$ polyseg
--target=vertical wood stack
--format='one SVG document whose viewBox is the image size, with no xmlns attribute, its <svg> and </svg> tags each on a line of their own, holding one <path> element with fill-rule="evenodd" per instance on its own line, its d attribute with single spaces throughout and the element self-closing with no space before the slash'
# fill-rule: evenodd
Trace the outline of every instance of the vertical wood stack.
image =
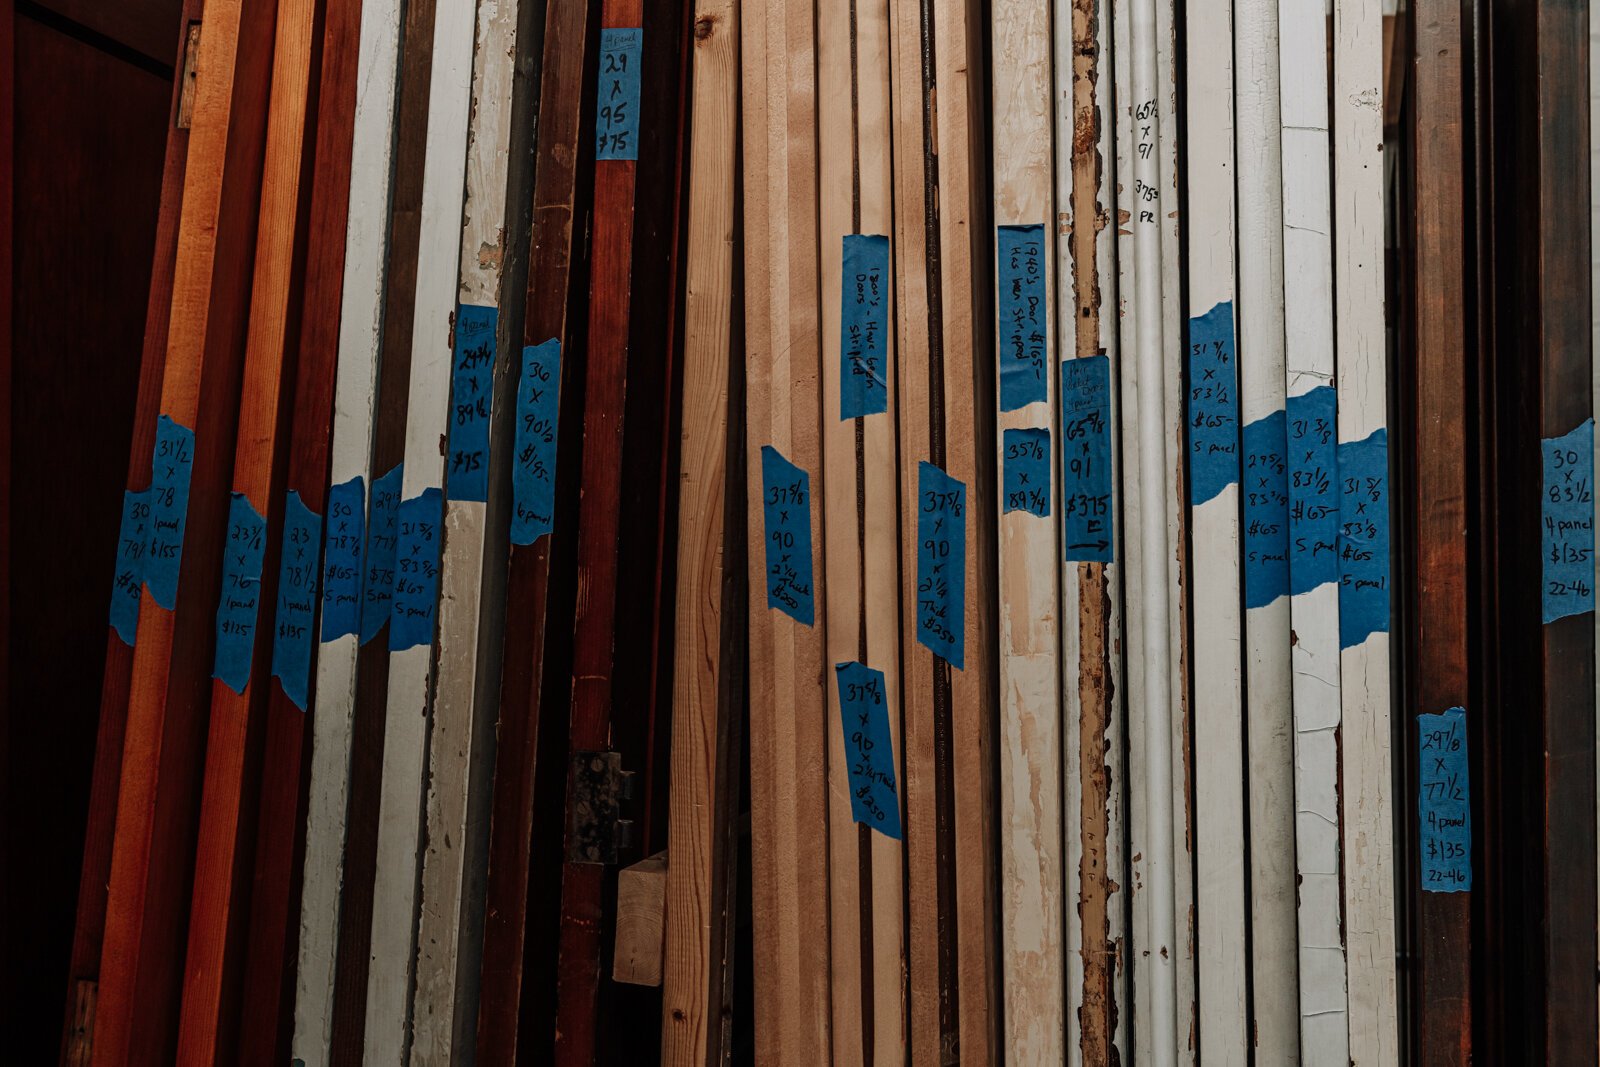
<svg viewBox="0 0 1600 1067">
<path fill-rule="evenodd" d="M 115 581 L 61 1052 L 63 1064 L 960 1064 L 1395 1063 L 1592 1055 L 1597 1009 L 1593 561 L 1593 237 L 1561 212 L 1589 176 L 1588 51 L 1577 15 L 1550 0 L 1424 0 L 1400 23 L 1366 0 L 673 0 L 198 0 L 186 5 Z"/>
</svg>

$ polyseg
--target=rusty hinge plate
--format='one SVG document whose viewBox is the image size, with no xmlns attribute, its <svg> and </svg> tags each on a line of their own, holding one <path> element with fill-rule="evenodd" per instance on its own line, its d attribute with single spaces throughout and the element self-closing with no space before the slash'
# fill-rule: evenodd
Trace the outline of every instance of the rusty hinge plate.
<svg viewBox="0 0 1600 1067">
<path fill-rule="evenodd" d="M 567 860 L 574 863 L 616 864 L 620 851 L 632 845 L 633 821 L 621 818 L 622 802 L 632 798 L 634 774 L 622 769 L 620 753 L 605 751 L 581 751 L 573 753 L 570 769 L 571 799 Z"/>
</svg>

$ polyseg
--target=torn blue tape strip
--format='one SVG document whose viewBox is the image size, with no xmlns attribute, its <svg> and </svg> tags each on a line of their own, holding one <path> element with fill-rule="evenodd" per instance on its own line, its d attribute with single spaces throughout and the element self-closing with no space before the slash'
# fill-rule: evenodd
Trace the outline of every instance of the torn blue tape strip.
<svg viewBox="0 0 1600 1067">
<path fill-rule="evenodd" d="M 495 307 L 461 304 L 457 310 L 454 325 L 454 353 L 446 477 L 446 486 L 450 499 L 482 502 L 487 500 L 489 442 L 498 313 Z"/>
<path fill-rule="evenodd" d="M 321 623 L 321 641 L 330 641 L 342 636 L 359 634 L 361 613 L 361 586 L 363 555 L 365 544 L 365 489 L 363 477 L 358 476 L 330 488 L 323 561 Z"/>
<path fill-rule="evenodd" d="M 1243 495 L 1245 604 L 1247 608 L 1263 607 L 1288 592 L 1288 481 L 1286 460 L 1285 412 L 1281 409 L 1244 427 Z"/>
<path fill-rule="evenodd" d="M 1422 889 L 1427 892 L 1455 893 L 1472 890 L 1472 866 L 1468 748 L 1464 708 L 1454 707 L 1442 714 L 1418 714 L 1419 777 L 1418 808 Z"/>
<path fill-rule="evenodd" d="M 1066 561 L 1112 562 L 1115 554 L 1110 406 L 1109 358 L 1104 355 L 1063 360 L 1061 390 L 1062 430 L 1062 516 Z"/>
<path fill-rule="evenodd" d="M 1186 413 L 1189 448 L 1189 488 L 1191 505 L 1200 505 L 1218 496 L 1224 488 L 1240 480 L 1237 375 L 1233 306 L 1231 301 L 1222 301 L 1203 315 L 1190 318 L 1188 409 Z"/>
<path fill-rule="evenodd" d="M 373 482 L 367 526 L 367 544 L 364 562 L 360 643 L 364 645 L 376 637 L 391 619 L 397 539 L 397 519 L 403 475 L 403 464 L 397 464 L 390 472 Z"/>
<path fill-rule="evenodd" d="M 157 605 L 169 610 L 175 607 L 180 571 L 195 445 L 194 431 L 179 424 L 165 414 L 159 418 L 152 462 L 150 537 L 144 563 L 145 583 Z"/>
<path fill-rule="evenodd" d="M 124 643 L 130 646 L 135 645 L 140 604 L 140 594 L 144 573 L 143 562 L 148 547 L 151 506 L 151 489 L 138 491 L 125 491 L 121 522 L 119 530 L 109 615 L 110 623 Z"/>
<path fill-rule="evenodd" d="M 271 673 L 279 679 L 285 694 L 303 712 L 307 707 L 312 649 L 314 638 L 322 519 L 306 506 L 297 491 L 289 491 L 286 502 L 279 573 Z"/>
<path fill-rule="evenodd" d="M 438 600 L 439 568 L 442 538 L 442 496 L 439 489 L 430 487 L 417 496 L 401 503 L 398 515 L 399 538 L 396 553 L 390 646 L 392 652 L 433 643 Z"/>
<path fill-rule="evenodd" d="M 1321 386 L 1288 398 L 1286 430 L 1288 454 L 1290 564 L 1289 569 L 1290 593 L 1297 595 L 1338 580 L 1339 491 L 1337 482 L 1336 431 L 1336 395 L 1332 386 Z"/>
<path fill-rule="evenodd" d="M 897 840 L 902 837 L 897 792 L 896 763 L 889 726 L 886 685 L 883 673 L 857 662 L 836 663 L 836 676 L 839 694 L 845 755 L 850 785 L 853 819 Z"/>
<path fill-rule="evenodd" d="M 762 451 L 763 493 L 767 604 L 807 626 L 814 625 L 813 573 L 809 476 L 806 471 L 792 464 L 774 447 L 764 444 Z"/>
<path fill-rule="evenodd" d="M 1000 407 L 1004 412 L 1048 399 L 1048 314 L 1045 228 L 1043 224 L 1003 225 L 997 226 L 997 312 Z"/>
<path fill-rule="evenodd" d="M 1041 428 L 1014 428 L 1003 430 L 1003 508 L 1004 512 L 1023 511 L 1041 517 L 1050 515 L 1050 495 L 1051 483 L 1049 430 Z"/>
<path fill-rule="evenodd" d="M 638 159 L 640 111 L 640 93 L 643 32 L 641 28 L 603 28 L 601 34 L 596 105 L 596 160 L 634 160 Z"/>
<path fill-rule="evenodd" d="M 966 532 L 965 528 L 966 486 L 938 467 L 924 461 L 919 463 L 918 502 L 917 640 L 958 669 L 964 669 L 964 617 Z"/>
<path fill-rule="evenodd" d="M 1594 422 L 1591 418 L 1561 437 L 1542 440 L 1543 466 L 1542 526 L 1543 552 L 1542 622 L 1549 623 L 1568 616 L 1590 612 L 1595 609 L 1594 526 Z"/>
<path fill-rule="evenodd" d="M 266 536 L 264 519 L 244 493 L 234 492 L 231 499 L 223 556 L 224 564 L 220 596 L 216 616 L 216 638 L 213 676 L 241 694 L 249 683 L 261 593 L 261 578 Z"/>
<path fill-rule="evenodd" d="M 513 544 L 528 545 L 553 531 L 561 369 L 560 340 L 552 339 L 524 348 L 522 370 L 518 387 L 514 445 L 515 453 L 512 472 L 514 507 L 509 538 Z"/>
<path fill-rule="evenodd" d="M 1387 434 L 1381 427 L 1362 440 L 1338 444 L 1337 461 L 1340 490 L 1339 595 L 1341 649 L 1363 643 L 1370 634 L 1389 632 L 1391 606 Z"/>
<path fill-rule="evenodd" d="M 889 245 L 887 236 L 851 234 L 843 236 L 841 284 L 841 421 L 887 411 L 889 260 Z"/>
</svg>

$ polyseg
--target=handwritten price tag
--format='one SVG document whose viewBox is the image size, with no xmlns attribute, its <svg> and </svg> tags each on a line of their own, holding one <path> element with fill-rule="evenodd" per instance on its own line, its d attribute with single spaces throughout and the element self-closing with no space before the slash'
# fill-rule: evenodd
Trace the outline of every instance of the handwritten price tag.
<svg viewBox="0 0 1600 1067">
<path fill-rule="evenodd" d="M 1422 889 L 1427 892 L 1469 892 L 1472 885 L 1470 790 L 1464 708 L 1455 707 L 1442 714 L 1419 714 L 1419 790 L 1418 801 L 1420 836 Z"/>
<path fill-rule="evenodd" d="M 433 643 L 437 605 L 441 546 L 442 495 L 439 489 L 430 487 L 417 496 L 401 503 L 398 512 L 398 541 L 396 551 L 390 645 L 391 652 Z"/>
<path fill-rule="evenodd" d="M 1189 447 L 1190 503 L 1197 506 L 1218 496 L 1226 486 L 1236 483 L 1240 477 L 1238 403 L 1233 302 L 1224 300 L 1203 315 L 1190 318 L 1188 408 L 1186 413 Z"/>
<path fill-rule="evenodd" d="M 596 160 L 636 160 L 638 156 L 640 95 L 640 73 L 643 31 L 639 28 L 604 28 L 601 33 L 596 111 Z"/>
<path fill-rule="evenodd" d="M 841 285 L 841 419 L 845 420 L 887 411 L 887 356 L 889 284 L 889 245 L 887 236 L 851 234 L 843 237 Z"/>
<path fill-rule="evenodd" d="M 151 507 L 150 503 L 151 489 L 139 491 L 125 491 L 121 523 L 119 530 L 109 617 L 110 623 L 124 643 L 130 646 L 135 645 L 140 601 L 140 591 L 144 575 L 143 561 L 148 547 Z"/>
<path fill-rule="evenodd" d="M 1111 451 L 1109 357 L 1103 355 L 1063 360 L 1061 395 L 1062 421 L 1062 514 L 1066 561 L 1112 562 L 1114 557 L 1114 532 Z"/>
<path fill-rule="evenodd" d="M 363 478 L 358 476 L 330 488 L 328 499 L 328 515 L 323 559 L 321 640 L 325 642 L 347 635 L 357 635 L 360 629 L 362 564 L 365 545 L 365 490 Z"/>
<path fill-rule="evenodd" d="M 998 352 L 1001 410 L 1008 411 L 1048 399 L 1048 340 L 1049 334 L 1046 267 L 1047 250 L 1044 224 L 1002 225 L 997 227 L 997 286 Z"/>
<path fill-rule="evenodd" d="M 528 545 L 553 530 L 558 432 L 561 352 L 559 339 L 553 339 L 523 349 L 523 365 L 518 387 L 512 478 L 513 484 L 514 512 L 511 520 L 510 539 L 513 544 Z"/>
<path fill-rule="evenodd" d="M 224 549 L 224 565 L 221 593 L 216 615 L 216 638 L 213 676 L 241 695 L 249 683 L 260 599 L 262 570 L 265 542 L 265 522 L 244 493 L 234 492 L 231 498 L 227 534 Z"/>
<path fill-rule="evenodd" d="M 194 431 L 179 424 L 166 415 L 159 418 L 152 465 L 150 536 L 144 561 L 146 585 L 157 605 L 169 610 L 175 607 L 180 570 L 195 444 Z"/>
<path fill-rule="evenodd" d="M 1289 461 L 1288 482 L 1289 497 L 1290 593 L 1297 595 L 1338 579 L 1339 492 L 1337 487 L 1336 424 L 1336 394 L 1332 386 L 1319 386 L 1303 394 L 1288 397 L 1286 429 Z"/>
<path fill-rule="evenodd" d="M 965 524 L 966 486 L 933 464 L 919 462 L 917 641 L 958 668 L 964 670 Z"/>
<path fill-rule="evenodd" d="M 1542 500 L 1543 556 L 1542 622 L 1546 623 L 1594 610 L 1594 422 L 1591 418 L 1562 437 L 1543 440 L 1543 496 Z"/>
<path fill-rule="evenodd" d="M 495 307 L 460 304 L 457 310 L 454 326 L 454 356 L 446 479 L 450 500 L 486 502 L 489 453 L 489 442 L 498 313 Z"/>
<path fill-rule="evenodd" d="M 286 498 L 271 672 L 279 679 L 286 696 L 303 712 L 307 706 L 319 565 L 318 550 L 321 539 L 321 518 L 306 506 L 297 491 L 290 491 Z"/>
<path fill-rule="evenodd" d="M 364 645 L 378 635 L 391 618 L 393 597 L 397 538 L 397 517 L 404 465 L 398 463 L 390 472 L 374 481 L 368 522 L 362 594 L 363 598 L 360 643 Z"/>
<path fill-rule="evenodd" d="M 762 446 L 763 497 L 767 599 L 768 607 L 781 611 L 804 625 L 814 625 L 813 568 L 811 546 L 809 473 L 791 463 L 770 445 Z"/>
<path fill-rule="evenodd" d="M 1247 608 L 1263 607 L 1288 592 L 1288 484 L 1286 456 L 1285 411 L 1279 410 L 1244 427 L 1243 493 L 1245 602 Z"/>
<path fill-rule="evenodd" d="M 1386 429 L 1379 429 L 1361 441 L 1339 443 L 1337 451 L 1340 532 L 1338 542 L 1340 591 L 1339 596 L 1341 649 L 1363 643 L 1371 633 L 1387 633 L 1390 625 L 1389 526 Z"/>
<path fill-rule="evenodd" d="M 886 687 L 883 673 L 856 662 L 836 663 L 836 676 L 839 693 L 845 756 L 850 784 L 853 819 L 897 840 L 902 838 L 895 770 L 896 765 L 889 725 Z"/>
<path fill-rule="evenodd" d="M 1004 429 L 1003 440 L 1003 470 L 1004 512 L 1023 511 L 1046 518 L 1050 513 L 1051 473 L 1049 459 L 1050 439 L 1048 430 L 1041 428 Z"/>
</svg>

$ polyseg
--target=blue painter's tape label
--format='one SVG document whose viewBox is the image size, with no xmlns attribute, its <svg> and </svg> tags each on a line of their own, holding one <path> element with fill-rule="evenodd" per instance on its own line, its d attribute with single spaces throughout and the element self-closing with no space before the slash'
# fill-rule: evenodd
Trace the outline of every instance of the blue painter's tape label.
<svg viewBox="0 0 1600 1067">
<path fill-rule="evenodd" d="M 1338 547 L 1340 495 L 1338 491 L 1336 444 L 1336 394 L 1332 386 L 1320 386 L 1302 394 L 1288 397 L 1286 430 L 1288 455 L 1290 573 L 1290 593 L 1297 595 L 1338 580 Z"/>
<path fill-rule="evenodd" d="M 1387 633 L 1390 625 L 1390 562 L 1387 435 L 1385 429 L 1378 429 L 1361 441 L 1339 443 L 1337 453 L 1340 528 L 1338 544 L 1340 593 L 1339 597 L 1341 649 L 1363 643 L 1371 633 Z"/>
<path fill-rule="evenodd" d="M 216 615 L 216 638 L 213 676 L 240 694 L 249 685 L 261 591 L 261 578 L 265 544 L 265 522 L 244 493 L 234 492 L 231 498 L 227 533 L 224 546 L 224 563 L 221 592 Z"/>
<path fill-rule="evenodd" d="M 1048 399 L 1048 340 L 1050 329 L 1048 314 L 1045 227 L 1041 224 L 1024 225 L 1002 225 L 997 227 L 997 352 L 1001 410 L 1008 411 Z"/>
<path fill-rule="evenodd" d="M 1245 604 L 1247 608 L 1263 607 L 1289 591 L 1288 484 L 1286 454 L 1285 411 L 1279 410 L 1244 427 L 1243 495 Z"/>
<path fill-rule="evenodd" d="M 1468 751 L 1464 708 L 1454 707 L 1442 714 L 1418 714 L 1419 761 L 1418 798 L 1422 889 L 1427 892 L 1469 892 L 1472 886 L 1472 869 Z"/>
<path fill-rule="evenodd" d="M 886 236 L 852 234 L 843 236 L 841 287 L 841 421 L 887 411 L 889 271 L 889 242 Z"/>
<path fill-rule="evenodd" d="M 140 603 L 140 592 L 144 575 L 143 561 L 148 548 L 151 507 L 151 489 L 137 491 L 125 491 L 121 522 L 119 530 L 109 616 L 110 623 L 124 643 L 130 646 L 135 644 Z"/>
<path fill-rule="evenodd" d="M 1542 440 L 1543 464 L 1542 535 L 1543 574 L 1542 615 L 1544 623 L 1594 610 L 1594 422 L 1591 418 L 1562 437 Z"/>
<path fill-rule="evenodd" d="M 896 764 L 889 724 L 888 697 L 883 673 L 857 662 L 836 663 L 836 676 L 839 694 L 845 754 L 850 784 L 853 819 L 897 840 L 902 836 L 897 793 Z"/>
<path fill-rule="evenodd" d="M 1237 377 L 1233 304 L 1224 300 L 1203 315 L 1190 318 L 1188 408 L 1186 414 L 1189 448 L 1189 484 L 1191 505 L 1200 505 L 1218 496 L 1226 486 L 1237 482 L 1240 476 Z"/>
<path fill-rule="evenodd" d="M 919 462 L 918 509 L 918 577 L 917 640 L 958 669 L 964 669 L 964 615 L 966 534 L 965 530 L 966 486 L 935 465 Z"/>
<path fill-rule="evenodd" d="M 640 87 L 643 32 L 641 28 L 603 28 L 601 32 L 596 108 L 596 160 L 634 160 L 638 159 L 640 111 Z"/>
<path fill-rule="evenodd" d="M 367 526 L 367 540 L 364 561 L 360 642 L 364 645 L 376 637 L 391 618 L 394 586 L 398 512 L 404 464 L 397 464 L 390 472 L 373 482 Z"/>
<path fill-rule="evenodd" d="M 1005 512 L 1022 511 L 1046 518 L 1050 513 L 1051 474 L 1049 456 L 1050 442 L 1048 429 L 1040 428 L 1004 429 L 1003 438 L 1003 508 Z"/>
<path fill-rule="evenodd" d="M 813 574 L 809 474 L 791 463 L 770 445 L 763 445 L 762 451 L 763 495 L 767 600 L 768 607 L 779 610 L 806 626 L 814 625 Z"/>
<path fill-rule="evenodd" d="M 290 491 L 286 498 L 272 658 L 272 674 L 279 679 L 286 695 L 303 712 L 307 707 L 311 657 L 314 638 L 322 519 L 305 505 L 297 491 Z"/>
<path fill-rule="evenodd" d="M 442 494 L 438 488 L 428 488 L 416 497 L 402 502 L 398 512 L 399 537 L 396 552 L 393 603 L 390 637 L 391 652 L 433 643 L 438 599 L 440 554 L 442 545 Z"/>
<path fill-rule="evenodd" d="M 460 304 L 457 310 L 454 326 L 454 360 L 446 480 L 450 499 L 482 502 L 487 500 L 489 442 L 498 313 L 495 307 Z"/>
<path fill-rule="evenodd" d="M 180 571 L 195 445 L 194 431 L 179 424 L 166 415 L 159 418 L 152 462 L 150 537 L 144 561 L 145 583 L 157 605 L 169 610 L 175 607 Z"/>
<path fill-rule="evenodd" d="M 513 544 L 528 545 L 553 531 L 561 369 L 560 340 L 552 339 L 537 345 L 525 347 L 517 395 L 517 415 L 514 436 L 515 453 L 512 473 L 514 506 L 509 538 Z"/>
<path fill-rule="evenodd" d="M 360 630 L 362 562 L 365 545 L 365 481 L 357 475 L 349 481 L 330 487 L 322 572 L 321 641 L 330 641 L 342 636 L 358 634 Z"/>
<path fill-rule="evenodd" d="M 1063 361 L 1061 395 L 1062 423 L 1062 515 L 1066 561 L 1112 562 L 1114 558 L 1114 536 L 1109 357 L 1101 355 Z"/>
</svg>

